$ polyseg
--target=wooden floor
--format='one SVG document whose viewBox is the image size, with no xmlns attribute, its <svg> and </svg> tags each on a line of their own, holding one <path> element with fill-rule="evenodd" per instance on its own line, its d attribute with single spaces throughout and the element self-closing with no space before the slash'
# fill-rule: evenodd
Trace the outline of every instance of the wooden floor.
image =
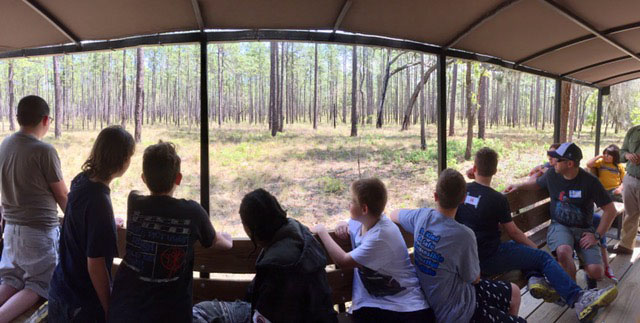
<svg viewBox="0 0 640 323">
<path fill-rule="evenodd" d="M 632 255 L 621 255 L 609 254 L 610 265 L 619 281 L 618 286 L 619 291 L 617 299 L 608 307 L 600 310 L 594 321 L 595 322 L 608 322 L 617 323 L 640 322 L 640 261 L 636 261 L 640 258 L 640 247 L 636 247 Z M 533 298 L 525 287 L 522 291 L 522 297 L 519 315 L 527 319 L 528 322 L 535 323 L 549 323 L 556 322 L 560 323 L 573 322 L 578 322 L 574 309 L 566 306 L 562 307 Z M 584 273 L 581 269 L 577 275 L 578 284 L 585 289 L 586 285 L 584 277 Z M 608 286 L 614 283 L 606 277 L 605 280 L 597 284 L 599 288 Z M 607 245 L 613 245 L 619 241 L 610 239 Z M 640 246 L 640 238 L 636 244 Z"/>
</svg>

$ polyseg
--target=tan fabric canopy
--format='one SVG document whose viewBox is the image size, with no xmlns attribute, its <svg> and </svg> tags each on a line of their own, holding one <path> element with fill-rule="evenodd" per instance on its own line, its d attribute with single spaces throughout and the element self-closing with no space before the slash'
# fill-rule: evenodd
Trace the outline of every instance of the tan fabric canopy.
<svg viewBox="0 0 640 323">
<path fill-rule="evenodd" d="M 84 49 L 86 41 L 119 39 L 127 37 L 183 31 L 238 29 L 330 30 L 388 37 L 434 45 L 443 49 L 452 49 L 491 56 L 521 66 L 603 87 L 640 77 L 640 0 L 509 0 L 505 1 L 485 0 L 213 0 L 1 0 L 0 6 L 0 55 L 4 57 L 20 56 L 23 49 L 74 43 Z"/>
</svg>

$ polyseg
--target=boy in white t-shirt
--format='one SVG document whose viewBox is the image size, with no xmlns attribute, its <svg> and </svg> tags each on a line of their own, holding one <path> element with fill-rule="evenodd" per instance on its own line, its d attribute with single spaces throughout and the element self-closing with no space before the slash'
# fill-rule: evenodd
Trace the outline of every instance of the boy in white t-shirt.
<svg viewBox="0 0 640 323">
<path fill-rule="evenodd" d="M 317 225 L 314 229 L 322 241 L 329 255 L 340 268 L 354 268 L 353 293 L 351 311 L 355 322 L 435 322 L 435 317 L 423 294 L 414 268 L 411 263 L 405 242 L 398 227 L 382 213 L 387 201 L 387 192 L 383 183 L 377 178 L 356 180 L 351 187 L 352 198 L 350 210 L 351 218 L 348 224 L 342 223 L 336 229 L 336 237 L 351 240 L 352 250 L 347 253 L 333 240 L 323 225 Z"/>
</svg>

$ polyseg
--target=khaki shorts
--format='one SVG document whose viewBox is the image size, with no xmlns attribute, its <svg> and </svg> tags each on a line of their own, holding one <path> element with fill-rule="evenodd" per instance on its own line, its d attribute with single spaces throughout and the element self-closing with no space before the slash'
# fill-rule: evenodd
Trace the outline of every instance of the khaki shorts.
<svg viewBox="0 0 640 323">
<path fill-rule="evenodd" d="M 600 249 L 600 242 L 587 249 L 582 249 L 579 244 L 579 242 L 584 232 L 595 232 L 595 228 L 585 228 L 569 227 L 553 221 L 550 225 L 547 236 L 547 241 L 549 249 L 555 254 L 556 249 L 561 245 L 569 245 L 575 250 L 582 263 L 587 265 L 596 264 L 602 264 L 602 259 Z"/>
<path fill-rule="evenodd" d="M 2 284 L 6 284 L 18 290 L 29 289 L 35 292 L 43 298 L 47 298 L 50 281 L 58 260 L 58 246 L 60 233 L 59 228 L 53 228 L 41 229 L 20 225 L 6 224 L 4 231 L 4 244 L 0 261 L 0 279 Z"/>
</svg>

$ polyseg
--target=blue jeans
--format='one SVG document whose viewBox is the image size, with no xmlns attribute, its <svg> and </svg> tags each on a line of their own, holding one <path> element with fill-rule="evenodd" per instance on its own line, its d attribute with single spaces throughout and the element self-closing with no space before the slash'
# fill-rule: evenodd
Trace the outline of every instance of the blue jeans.
<svg viewBox="0 0 640 323">
<path fill-rule="evenodd" d="M 207 301 L 201 302 L 195 305 L 192 310 L 192 323 L 207 323 L 211 322 L 218 323 L 249 323 L 252 321 L 251 312 L 251 304 L 243 301 L 227 302 L 214 300 L 212 301 Z"/>
<path fill-rule="evenodd" d="M 485 275 L 495 275 L 518 269 L 523 271 L 527 277 L 543 275 L 546 277 L 550 284 L 567 303 L 572 306 L 576 301 L 581 289 L 568 275 L 565 271 L 550 254 L 542 250 L 533 248 L 513 241 L 500 243 L 497 251 L 491 256 L 480 261 L 481 272 Z"/>
</svg>

